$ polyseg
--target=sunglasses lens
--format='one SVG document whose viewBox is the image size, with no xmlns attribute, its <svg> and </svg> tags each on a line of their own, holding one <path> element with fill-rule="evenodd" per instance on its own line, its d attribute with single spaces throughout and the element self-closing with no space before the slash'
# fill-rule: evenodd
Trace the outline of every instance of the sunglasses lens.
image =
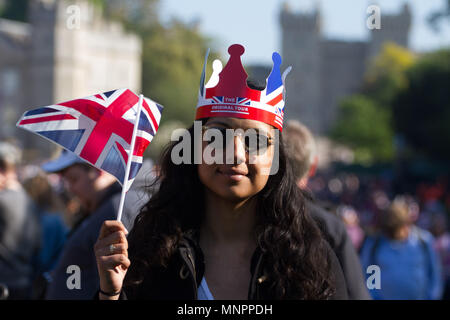
<svg viewBox="0 0 450 320">
<path fill-rule="evenodd" d="M 251 154 L 256 154 L 260 152 L 263 152 L 268 148 L 269 144 L 269 139 L 266 135 L 255 133 L 257 134 L 247 135 L 245 137 L 245 145 L 248 153 Z"/>
<path fill-rule="evenodd" d="M 264 152 L 268 147 L 271 143 L 270 142 L 270 138 L 264 134 L 253 133 L 243 135 L 246 152 L 250 154 L 256 154 L 260 152 Z M 215 134 L 212 134 L 210 141 L 207 141 L 208 144 L 215 142 L 217 131 L 221 135 L 222 143 L 221 148 L 226 149 L 228 141 L 227 140 L 227 128 L 219 127 L 208 127 L 207 130 L 211 129 L 215 131 Z M 234 135 L 230 135 L 229 141 Z"/>
</svg>

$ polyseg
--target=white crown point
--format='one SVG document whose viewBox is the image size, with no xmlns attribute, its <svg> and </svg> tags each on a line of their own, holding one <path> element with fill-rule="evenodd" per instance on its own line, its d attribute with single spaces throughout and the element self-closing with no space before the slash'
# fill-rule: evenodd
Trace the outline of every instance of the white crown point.
<svg viewBox="0 0 450 320">
<path fill-rule="evenodd" d="M 216 86 L 219 82 L 219 75 L 223 68 L 223 66 L 220 60 L 217 59 L 213 61 L 212 69 L 213 67 L 213 72 L 210 78 L 205 87 L 207 88 L 211 88 Z"/>
</svg>

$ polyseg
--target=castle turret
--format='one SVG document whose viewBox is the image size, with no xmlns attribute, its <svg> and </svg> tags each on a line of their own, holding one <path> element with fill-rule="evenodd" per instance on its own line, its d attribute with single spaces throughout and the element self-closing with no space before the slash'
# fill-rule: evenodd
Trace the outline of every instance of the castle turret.
<svg viewBox="0 0 450 320">
<path fill-rule="evenodd" d="M 282 10 L 280 16 L 280 21 L 282 29 L 282 47 L 283 65 L 293 67 L 286 84 L 287 100 L 287 104 L 285 117 L 288 119 L 298 119 L 305 123 L 314 133 L 320 131 L 320 112 L 319 108 L 320 88 L 320 43 L 321 39 L 320 30 L 320 13 L 317 8 L 314 13 L 293 13 L 286 4 Z"/>
<path fill-rule="evenodd" d="M 55 39 L 54 28 L 56 17 L 56 0 L 33 0 L 29 2 L 29 19 L 31 34 L 30 40 L 29 61 L 29 68 L 28 73 L 29 79 L 28 106 L 37 106 L 49 104 L 53 103 L 54 63 L 54 45 Z"/>
<path fill-rule="evenodd" d="M 385 15 L 381 10 L 380 29 L 372 29 L 370 32 L 370 38 L 368 46 L 367 59 L 371 59 L 379 53 L 382 47 L 385 42 L 393 42 L 404 47 L 409 47 L 409 33 L 411 25 L 411 12 L 408 4 L 406 3 L 402 6 L 402 11 L 398 14 Z"/>
</svg>

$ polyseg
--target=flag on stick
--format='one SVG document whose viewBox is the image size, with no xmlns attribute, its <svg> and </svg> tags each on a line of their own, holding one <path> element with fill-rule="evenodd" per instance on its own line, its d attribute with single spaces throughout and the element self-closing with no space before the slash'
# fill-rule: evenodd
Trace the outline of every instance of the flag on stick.
<svg viewBox="0 0 450 320">
<path fill-rule="evenodd" d="M 143 163 L 143 153 L 157 132 L 163 107 L 150 99 L 145 97 L 140 98 L 129 89 L 119 89 L 111 91 L 40 108 L 25 112 L 18 122 L 17 126 L 41 136 L 76 154 L 81 158 L 94 166 L 111 174 L 122 184 L 124 191 L 128 191 Z M 133 132 L 135 134 L 133 142 Z"/>
</svg>

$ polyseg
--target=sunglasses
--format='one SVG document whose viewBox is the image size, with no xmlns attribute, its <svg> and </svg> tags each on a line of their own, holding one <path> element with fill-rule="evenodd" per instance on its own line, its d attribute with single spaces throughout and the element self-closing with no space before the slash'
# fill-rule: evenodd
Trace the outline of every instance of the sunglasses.
<svg viewBox="0 0 450 320">
<path fill-rule="evenodd" d="M 203 132 L 204 134 L 207 130 L 214 129 L 215 133 L 210 136 L 212 137 L 211 141 L 206 141 L 208 145 L 215 141 L 216 137 L 216 132 L 220 133 L 222 139 L 222 143 L 219 147 L 223 149 L 226 149 L 228 143 L 232 140 L 234 140 L 234 136 L 239 136 L 243 138 L 244 146 L 245 150 L 248 154 L 253 155 L 261 154 L 265 152 L 269 146 L 273 144 L 273 138 L 263 133 L 257 132 L 259 131 L 255 129 L 245 130 L 247 131 L 240 130 L 237 132 L 232 129 L 224 127 L 214 127 L 204 125 L 206 126 L 202 126 Z M 227 129 L 233 131 L 229 133 L 230 138 L 227 139 Z"/>
</svg>

